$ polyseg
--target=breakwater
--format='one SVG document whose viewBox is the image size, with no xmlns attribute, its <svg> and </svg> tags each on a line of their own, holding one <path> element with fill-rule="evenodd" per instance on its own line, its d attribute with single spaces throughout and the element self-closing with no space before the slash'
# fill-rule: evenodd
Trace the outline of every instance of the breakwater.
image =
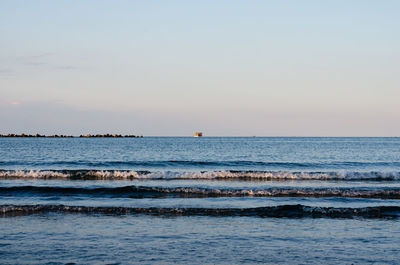
<svg viewBox="0 0 400 265">
<path fill-rule="evenodd" d="M 23 134 L 25 133 L 19 134 L 10 133 L 8 134 L 0 134 L 0 138 L 78 138 L 76 137 L 83 138 L 143 138 L 143 135 L 132 135 L 112 134 L 91 134 L 75 136 L 69 135 L 58 134 L 50 135 L 32 134 Z"/>
</svg>

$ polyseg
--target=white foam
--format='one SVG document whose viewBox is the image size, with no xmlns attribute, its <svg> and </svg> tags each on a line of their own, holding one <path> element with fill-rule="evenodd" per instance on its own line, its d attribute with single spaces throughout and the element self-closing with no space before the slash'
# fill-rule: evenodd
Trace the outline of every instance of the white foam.
<svg viewBox="0 0 400 265">
<path fill-rule="evenodd" d="M 390 180 L 388 181 L 400 180 L 400 172 L 347 172 L 343 171 L 339 172 L 299 172 L 273 171 L 269 172 L 249 171 L 218 171 L 196 172 L 179 172 L 165 171 L 147 172 L 128 170 L 0 170 L 0 178 L 51 179 L 97 179 L 101 180 L 136 179 L 163 179 L 170 180 L 174 179 L 213 180 Z"/>
</svg>

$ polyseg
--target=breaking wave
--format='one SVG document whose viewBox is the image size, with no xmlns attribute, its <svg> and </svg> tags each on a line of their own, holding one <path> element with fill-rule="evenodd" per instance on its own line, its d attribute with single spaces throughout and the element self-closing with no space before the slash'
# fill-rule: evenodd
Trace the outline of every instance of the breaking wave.
<svg viewBox="0 0 400 265">
<path fill-rule="evenodd" d="M 103 197 L 143 198 L 165 198 L 170 197 L 193 198 L 222 197 L 337 197 L 360 198 L 400 199 L 400 188 L 381 188 L 377 189 L 365 188 L 303 188 L 299 187 L 291 188 L 244 189 L 215 189 L 187 187 L 157 187 L 135 186 L 112 187 L 90 188 L 75 187 L 33 186 L 16 186 L 12 187 L 0 187 L 0 192 L 1 196 L 21 195 L 29 196 L 33 195 L 47 196 L 60 195 L 64 196 L 81 195 Z"/>
<path fill-rule="evenodd" d="M 148 179 L 156 179 L 175 180 L 182 179 L 205 180 L 288 180 L 326 180 L 361 181 L 365 180 L 372 181 L 396 181 L 400 180 L 400 172 L 381 172 L 377 171 L 363 172 L 342 171 L 328 172 L 300 172 L 278 171 L 237 171 L 233 170 L 219 171 L 185 172 L 163 171 L 157 171 L 153 172 L 149 171 L 119 170 L 90 170 L 86 169 L 82 170 L 0 170 L 0 179 L 14 178 L 33 179 L 60 179 L 83 180 L 125 180 Z"/>
<path fill-rule="evenodd" d="M 376 218 L 400 218 L 400 206 L 383 206 L 356 208 L 313 207 L 297 204 L 295 205 L 286 205 L 251 208 L 154 208 L 105 207 L 68 206 L 64 205 L 0 205 L 0 216 L 5 217 L 34 214 L 57 213 L 103 214 L 110 215 L 135 215 L 140 214 L 158 216 L 198 216 L 221 217 L 245 217 L 278 218 Z"/>
</svg>

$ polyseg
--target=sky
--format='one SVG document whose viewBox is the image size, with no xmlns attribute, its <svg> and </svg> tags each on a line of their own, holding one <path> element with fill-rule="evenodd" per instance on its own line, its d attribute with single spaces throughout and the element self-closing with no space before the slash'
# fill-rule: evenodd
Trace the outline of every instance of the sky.
<svg viewBox="0 0 400 265">
<path fill-rule="evenodd" d="M 227 1 L 120 1 L 82 0 L 36 1 L 0 0 L 0 133 L 82 134 L 93 133 L 117 133 L 150 136 L 191 136 L 194 131 L 201 131 L 207 136 L 400 136 L 400 1 L 337 0 Z"/>
</svg>

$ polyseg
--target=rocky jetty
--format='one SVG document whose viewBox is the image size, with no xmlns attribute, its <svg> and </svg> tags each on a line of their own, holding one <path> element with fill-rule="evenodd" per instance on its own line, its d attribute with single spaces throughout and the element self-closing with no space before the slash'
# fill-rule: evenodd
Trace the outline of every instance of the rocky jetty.
<svg viewBox="0 0 400 265">
<path fill-rule="evenodd" d="M 58 134 L 52 135 L 43 135 L 36 133 L 38 134 L 23 134 L 25 133 L 19 134 L 13 134 L 9 133 L 11 134 L 0 134 L 0 138 L 8 138 L 6 137 L 13 138 L 74 138 L 78 136 L 64 135 L 60 134 L 59 136 Z M 131 135 L 111 134 L 88 134 L 86 135 L 80 135 L 79 138 L 143 138 L 143 136 Z"/>
<path fill-rule="evenodd" d="M 4 135 L 0 134 L 0 137 L 6 137 L 23 138 L 71 138 L 74 136 L 66 135 L 52 135 L 46 136 L 48 135 L 43 135 L 36 133 L 38 134 L 23 134 L 25 133 L 19 134 L 13 134 L 9 133 L 11 134 L 6 134 Z"/>
<path fill-rule="evenodd" d="M 95 135 L 89 134 L 85 135 L 81 135 L 78 137 L 83 138 L 143 138 L 143 136 L 131 135 L 112 134 L 97 134 Z"/>
</svg>

